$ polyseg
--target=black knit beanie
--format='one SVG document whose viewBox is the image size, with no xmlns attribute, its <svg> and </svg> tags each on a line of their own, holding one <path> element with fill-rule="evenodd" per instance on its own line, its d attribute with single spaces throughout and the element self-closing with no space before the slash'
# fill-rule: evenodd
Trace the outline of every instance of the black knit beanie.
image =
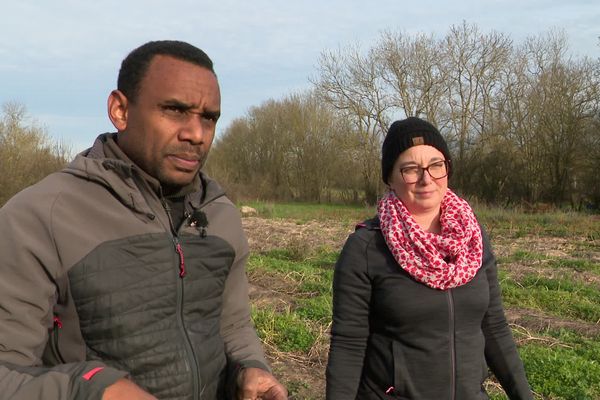
<svg viewBox="0 0 600 400">
<path fill-rule="evenodd" d="M 384 183 L 388 184 L 388 179 L 391 174 L 394 165 L 399 155 L 410 147 L 418 145 L 429 145 L 434 147 L 442 153 L 446 160 L 451 160 L 450 153 L 446 142 L 438 130 L 431 123 L 416 117 L 410 117 L 406 119 L 395 121 L 390 127 L 382 145 L 382 178 Z M 449 164 L 449 175 L 450 177 L 451 168 Z"/>
</svg>

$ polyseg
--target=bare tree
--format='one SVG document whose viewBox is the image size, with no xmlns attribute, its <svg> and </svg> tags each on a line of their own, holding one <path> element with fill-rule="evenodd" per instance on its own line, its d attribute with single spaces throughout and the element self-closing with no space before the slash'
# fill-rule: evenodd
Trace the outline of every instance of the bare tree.
<svg viewBox="0 0 600 400">
<path fill-rule="evenodd" d="M 460 25 L 451 27 L 444 40 L 443 53 L 443 74 L 448 85 L 443 103 L 446 109 L 439 118 L 440 126 L 448 132 L 453 150 L 457 174 L 458 186 L 464 186 L 469 177 L 467 166 L 472 169 L 472 161 L 469 157 L 477 154 L 469 151 L 476 146 L 481 134 L 488 129 L 487 125 L 493 111 L 491 100 L 499 89 L 501 75 L 509 59 L 511 44 L 510 39 L 503 34 L 495 32 L 484 34 L 480 33 L 477 27 L 464 22 Z"/>
<path fill-rule="evenodd" d="M 236 120 L 229 126 L 224 134 L 215 144 L 206 170 L 224 182 L 230 194 L 247 197 L 253 196 L 268 199 L 283 199 L 306 200 L 320 202 L 325 194 L 330 201 L 333 188 L 346 191 L 348 182 L 342 182 L 337 178 L 340 174 L 339 168 L 353 168 L 353 161 L 344 165 L 342 160 L 348 160 L 347 151 L 349 125 L 345 120 L 336 115 L 328 105 L 323 103 L 311 92 L 292 94 L 280 100 L 270 100 L 250 110 L 247 116 Z"/>
<path fill-rule="evenodd" d="M 3 114 L 0 123 L 0 176 L 0 206 L 17 192 L 38 181 L 50 173 L 60 169 L 66 164 L 70 151 L 67 145 L 59 143 L 53 143 L 48 136 L 44 129 L 34 124 L 26 125 L 27 114 L 25 106 L 14 102 L 10 102 L 3 105 Z"/>
<path fill-rule="evenodd" d="M 363 55 L 358 46 L 352 46 L 344 51 L 322 53 L 319 60 L 319 76 L 313 82 L 320 97 L 334 108 L 353 125 L 354 129 L 361 137 L 360 147 L 355 154 L 361 162 L 361 173 L 366 201 L 371 204 L 376 202 L 379 192 L 379 157 L 381 142 L 389 124 L 386 112 L 391 107 L 383 86 L 379 65 L 373 52 Z"/>
<path fill-rule="evenodd" d="M 316 95 L 289 96 L 282 100 L 268 102 L 252 110 L 247 117 L 235 122 L 217 145 L 214 154 L 227 153 L 239 170 L 229 173 L 236 182 L 245 181 L 273 196 L 321 200 L 324 193 L 354 193 L 349 197 L 358 199 L 357 180 L 359 180 L 362 194 L 369 203 L 375 202 L 382 187 L 380 176 L 380 145 L 392 117 L 422 116 L 436 124 L 449 143 L 453 154 L 455 175 L 451 185 L 465 194 L 494 202 L 538 201 L 579 204 L 585 199 L 600 198 L 600 194 L 591 188 L 600 186 L 597 176 L 598 164 L 598 129 L 600 122 L 600 60 L 570 58 L 564 33 L 556 31 L 530 38 L 517 48 L 506 35 L 497 32 L 481 33 L 477 27 L 464 22 L 457 26 L 452 26 L 444 37 L 437 39 L 430 35 L 385 32 L 372 48 L 364 52 L 356 45 L 341 50 L 323 52 L 319 59 L 317 77 L 313 79 Z"/>
<path fill-rule="evenodd" d="M 434 39 L 432 35 L 419 34 L 414 37 L 401 33 L 394 33 L 387 31 L 382 36 L 375 48 L 374 53 L 381 68 L 382 79 L 386 83 L 391 107 L 399 109 L 407 117 L 411 116 L 424 117 L 437 126 L 437 118 L 440 113 L 441 102 L 445 101 L 445 94 L 448 89 L 442 65 L 442 49 L 440 43 Z"/>
<path fill-rule="evenodd" d="M 591 121 L 597 116 L 600 98 L 600 81 L 597 73 L 598 63 L 585 58 L 575 61 L 567 57 L 568 46 L 564 31 L 551 31 L 545 35 L 529 38 L 519 50 L 516 57 L 522 61 L 514 64 L 512 85 L 505 85 L 505 91 L 508 114 L 514 119 L 509 122 L 520 156 L 526 161 L 523 166 L 523 173 L 529 177 L 523 184 L 527 189 L 526 197 L 529 202 L 546 201 L 560 204 L 579 190 L 577 182 L 586 171 L 585 167 L 581 167 L 584 156 L 581 152 L 589 134 Z"/>
</svg>

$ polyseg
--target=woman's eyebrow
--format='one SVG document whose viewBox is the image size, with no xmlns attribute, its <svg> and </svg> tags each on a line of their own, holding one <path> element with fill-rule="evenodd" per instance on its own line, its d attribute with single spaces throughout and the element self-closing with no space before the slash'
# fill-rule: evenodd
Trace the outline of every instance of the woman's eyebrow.
<svg viewBox="0 0 600 400">
<path fill-rule="evenodd" d="M 420 164 L 415 161 L 407 161 L 400 164 L 399 167 L 410 166 L 420 166 Z M 436 162 L 443 161 L 444 161 L 444 158 L 443 157 L 439 157 L 435 156 L 437 157 L 432 157 L 429 161 L 427 165 L 429 165 Z"/>
<path fill-rule="evenodd" d="M 417 162 L 413 161 L 408 161 L 400 164 L 399 167 L 412 166 L 418 166 L 419 164 Z"/>
</svg>

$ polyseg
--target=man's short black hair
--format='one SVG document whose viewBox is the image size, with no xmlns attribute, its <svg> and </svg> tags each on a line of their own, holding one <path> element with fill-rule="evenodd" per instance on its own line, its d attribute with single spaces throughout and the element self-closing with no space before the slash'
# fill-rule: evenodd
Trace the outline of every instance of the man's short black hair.
<svg viewBox="0 0 600 400">
<path fill-rule="evenodd" d="M 139 93 L 141 82 L 146 73 L 151 62 L 155 56 L 160 55 L 168 56 L 206 68 L 214 74 L 213 62 L 205 52 L 198 48 L 186 42 L 171 40 L 163 40 L 161 41 L 152 41 L 144 44 L 130 52 L 126 58 L 122 62 L 118 77 L 117 89 L 123 93 L 131 102 L 135 102 Z"/>
</svg>

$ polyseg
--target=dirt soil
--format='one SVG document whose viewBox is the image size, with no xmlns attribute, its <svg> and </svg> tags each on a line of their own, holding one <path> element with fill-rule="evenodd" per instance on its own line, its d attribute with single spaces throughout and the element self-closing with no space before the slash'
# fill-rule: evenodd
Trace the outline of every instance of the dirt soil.
<svg viewBox="0 0 600 400">
<path fill-rule="evenodd" d="M 248 217 L 243 219 L 243 225 L 249 240 L 251 251 L 257 253 L 265 252 L 274 249 L 290 248 L 305 251 L 319 249 L 340 250 L 348 235 L 354 230 L 354 226 L 330 221 L 325 223 L 316 221 L 300 224 L 293 221 Z M 307 400 L 324 399 L 325 387 L 325 370 L 328 348 L 328 332 L 324 332 L 322 336 L 308 354 L 293 354 L 280 352 L 274 347 L 266 346 L 267 356 L 272 365 L 275 374 L 288 388 L 292 394 L 289 400 Z M 539 333 L 549 328 L 568 328 L 590 337 L 600 337 L 600 321 L 595 324 L 562 319 L 545 314 L 541 311 L 507 308 L 506 313 L 508 322 L 519 334 L 519 342 L 547 340 L 540 337 Z M 514 240 L 499 238 L 493 242 L 494 250 L 497 256 L 508 256 L 518 248 L 526 248 L 530 251 L 550 257 L 563 257 L 568 258 L 578 239 L 526 237 L 518 239 L 518 244 Z M 265 277 L 258 274 L 250 274 L 250 299 L 255 304 L 269 304 L 276 309 L 284 310 L 293 304 L 294 288 L 287 282 L 271 277 Z M 525 273 L 543 271 L 547 276 L 549 269 L 543 269 L 543 265 L 535 266 L 513 263 L 500 266 L 516 277 Z M 600 291 L 600 277 L 582 270 L 580 278 L 592 284 L 597 284 Z M 588 255 L 593 262 L 600 262 L 600 252 L 597 248 Z M 553 273 L 561 273 L 560 269 L 556 270 L 552 269 Z"/>
</svg>

